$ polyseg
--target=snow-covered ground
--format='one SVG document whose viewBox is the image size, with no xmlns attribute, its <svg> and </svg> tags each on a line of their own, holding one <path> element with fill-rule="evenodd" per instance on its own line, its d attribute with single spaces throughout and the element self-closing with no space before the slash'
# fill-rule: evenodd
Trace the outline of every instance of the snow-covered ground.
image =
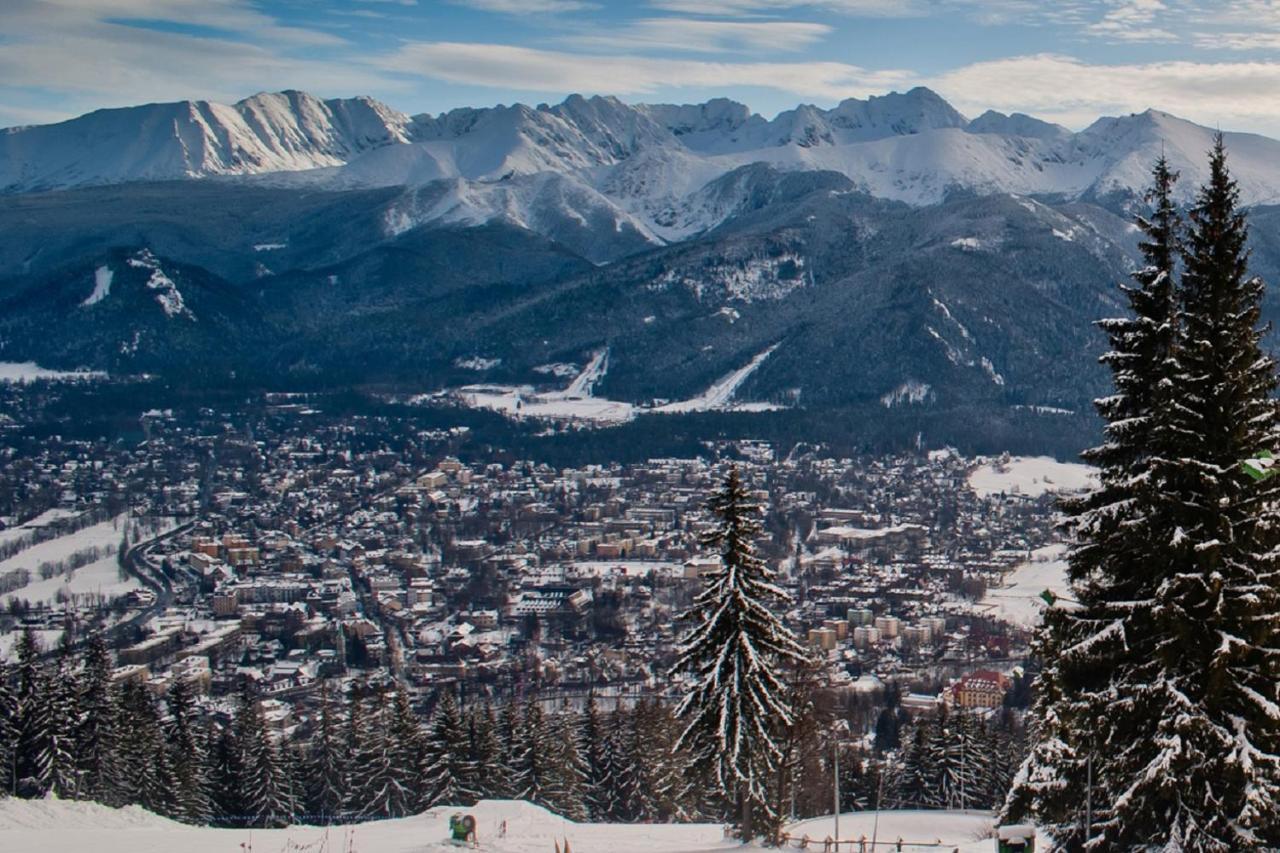
<svg viewBox="0 0 1280 853">
<path fill-rule="evenodd" d="M 747 364 L 718 379 L 702 393 L 692 398 L 648 409 L 628 403 L 594 396 L 593 389 L 608 370 L 608 350 L 599 351 L 587 365 L 563 390 L 539 391 L 532 386 L 480 385 L 466 386 L 455 391 L 457 399 L 469 407 L 491 409 L 507 416 L 608 425 L 628 422 L 640 414 L 649 412 L 665 414 L 718 410 L 763 411 L 779 408 L 773 404 L 756 402 L 734 403 L 737 390 L 778 346 L 774 345 L 753 357 Z"/>
<path fill-rule="evenodd" d="M 724 838 L 721 826 L 712 824 L 674 825 L 575 824 L 529 803 L 514 801 L 485 801 L 467 809 L 436 808 L 415 817 L 329 828 L 297 827 L 275 830 L 235 830 L 186 827 L 136 808 L 114 809 L 87 802 L 0 800 L 0 844 L 7 853 L 57 853 L 79 851 L 98 853 L 224 853 L 237 850 L 384 853 L 430 853 L 460 849 L 446 841 L 449 815 L 461 810 L 476 817 L 479 849 L 496 853 L 547 853 L 566 840 L 576 853 L 703 853 L 722 850 L 756 853 L 764 848 L 740 845 Z M 881 812 L 877 824 L 880 841 L 903 839 L 905 850 L 911 843 L 937 845 L 970 853 L 994 850 L 994 841 L 983 839 L 992 826 L 991 816 L 980 812 Z M 839 828 L 844 839 L 871 838 L 876 819 L 872 812 L 842 815 Z M 791 828 L 792 835 L 823 839 L 831 832 L 831 817 L 803 822 Z"/>
<path fill-rule="evenodd" d="M 1071 598 L 1066 575 L 1066 545 L 1058 543 L 1032 551 L 1032 559 L 1019 565 L 1005 577 L 1006 586 L 989 590 L 979 606 L 989 609 L 990 614 L 1011 623 L 1030 627 L 1039 623 L 1046 604 L 1039 596 L 1047 588 L 1057 596 Z"/>
<path fill-rule="evenodd" d="M 59 371 L 42 368 L 34 362 L 0 362 L 0 382 L 21 383 L 27 383 L 39 380 L 85 380 L 105 378 L 106 373 L 98 371 Z"/>
<path fill-rule="evenodd" d="M 1096 483 L 1096 471 L 1088 465 L 1060 462 L 1049 457 L 1039 456 L 1035 457 L 1010 457 L 1007 462 L 991 460 L 973 470 L 969 476 L 969 486 L 981 497 L 988 497 L 999 493 L 1018 494 L 1029 497 L 1037 497 L 1049 491 L 1067 492 L 1083 490 Z"/>
<path fill-rule="evenodd" d="M 4 544 L 30 535 L 34 530 L 46 526 L 55 521 L 77 515 L 75 511 L 58 508 L 54 508 L 46 511 L 38 516 L 22 524 L 0 531 L 0 544 Z"/>
<path fill-rule="evenodd" d="M 39 600 L 54 605 L 60 591 L 73 595 L 100 594 L 108 599 L 120 596 L 140 587 L 135 578 L 121 577 L 116 552 L 121 541 L 128 518 L 126 513 L 114 518 L 59 537 L 35 544 L 0 562 L 0 576 L 20 567 L 30 572 L 30 581 L 27 585 L 0 597 L 0 606 L 12 598 L 25 599 L 34 604 Z M 99 558 L 74 570 L 69 578 L 64 571 L 48 579 L 40 579 L 38 567 L 44 563 L 58 563 L 90 548 L 99 548 Z M 177 526 L 178 520 L 171 518 L 147 521 L 141 535 L 148 537 L 165 533 Z M 50 510 L 27 524 L 32 527 L 71 513 L 62 510 Z M 0 657 L 5 656 L 4 638 L 0 636 Z M 16 538 L 27 531 L 18 528 L 14 535 L 8 538 Z"/>
</svg>

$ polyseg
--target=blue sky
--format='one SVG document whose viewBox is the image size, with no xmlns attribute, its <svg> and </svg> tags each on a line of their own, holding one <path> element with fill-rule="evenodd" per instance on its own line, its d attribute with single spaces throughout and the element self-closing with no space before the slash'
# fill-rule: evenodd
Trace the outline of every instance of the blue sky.
<svg viewBox="0 0 1280 853">
<path fill-rule="evenodd" d="M 85 0 L 0 0 L 0 126 L 55 121 L 101 107 L 190 98 L 233 101 L 259 91 L 299 88 L 326 97 L 368 94 L 411 114 L 511 102 L 556 102 L 571 92 L 613 94 L 632 102 L 694 102 L 729 96 L 768 116 L 803 102 L 829 106 L 842 99 L 929 85 L 971 117 L 988 108 L 1026 112 L 1079 129 L 1096 117 L 1157 107 L 1208 125 L 1280 135 L 1280 0 L 704 0 Z"/>
</svg>

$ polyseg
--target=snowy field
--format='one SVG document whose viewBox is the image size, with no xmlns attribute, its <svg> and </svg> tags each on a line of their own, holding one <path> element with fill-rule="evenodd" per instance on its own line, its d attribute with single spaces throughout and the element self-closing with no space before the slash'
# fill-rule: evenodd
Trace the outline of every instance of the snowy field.
<svg viewBox="0 0 1280 853">
<path fill-rule="evenodd" d="M 760 402 L 735 402 L 736 391 L 776 349 L 775 345 L 758 354 L 745 365 L 718 379 L 702 393 L 689 399 L 665 404 L 654 409 L 594 396 L 594 388 L 608 371 L 608 350 L 599 351 L 587 366 L 563 390 L 539 391 L 532 386 L 480 385 L 465 386 L 455 392 L 457 399 L 469 407 L 490 409 L 512 418 L 522 417 L 558 421 L 579 422 L 604 426 L 626 422 L 643 413 L 673 414 L 721 410 L 746 411 L 766 411 L 779 409 L 776 405 Z"/>
<path fill-rule="evenodd" d="M 58 508 L 54 508 L 47 511 L 23 524 L 0 531 L 0 544 L 4 544 L 29 535 L 35 530 L 60 519 L 77 516 L 77 512 Z"/>
<path fill-rule="evenodd" d="M 1065 544 L 1054 544 L 1033 551 L 1031 560 L 1019 565 L 1005 577 L 1006 586 L 990 589 L 978 606 L 988 609 L 991 615 L 1014 624 L 1031 627 L 1040 623 L 1046 603 L 1039 596 L 1046 588 L 1061 596 L 1071 597 L 1066 578 Z"/>
<path fill-rule="evenodd" d="M 462 810 L 477 817 L 479 849 L 498 853 L 549 853 L 567 840 L 574 853 L 700 853 L 723 850 L 756 853 L 764 848 L 725 841 L 720 825 L 642 825 L 575 824 L 528 803 L 513 801 L 486 801 L 468 809 L 436 808 L 415 817 L 330 828 L 298 827 L 276 830 L 238 830 L 189 828 L 133 807 L 118 810 L 90 803 L 0 800 L 0 847 L 8 853 L 58 853 L 87 850 L 98 853 L 227 853 L 231 851 L 313 851 L 317 853 L 433 853 L 460 849 L 446 841 L 449 814 Z M 994 841 L 983 839 L 992 826 L 991 816 L 980 812 L 907 812 L 881 812 L 877 832 L 880 841 L 904 840 L 903 850 L 926 844 L 971 853 L 994 850 Z M 868 812 L 841 816 L 841 836 L 846 839 L 872 836 L 874 817 Z M 831 818 L 801 822 L 790 829 L 792 835 L 822 839 L 831 832 Z"/>
<path fill-rule="evenodd" d="M 120 543 L 128 515 L 120 515 L 113 519 L 98 523 L 66 535 L 35 544 L 0 562 L 0 575 L 19 568 L 26 568 L 32 575 L 32 584 L 16 592 L 19 596 L 34 599 L 29 591 L 39 584 L 49 583 L 40 580 L 36 571 L 42 563 L 65 561 L 74 554 L 95 547 L 103 549 L 116 548 Z M 103 579 L 98 561 L 92 565 L 99 568 L 88 576 L 99 582 Z M 85 566 L 80 571 L 89 570 L 92 566 Z M 48 594 L 52 596 L 56 586 Z M 78 591 L 92 591 L 90 588 Z M 114 564 L 114 555 L 110 558 Z"/>
<path fill-rule="evenodd" d="M 76 371 L 72 372 L 51 370 L 39 367 L 35 362 L 0 362 L 0 382 L 19 383 L 26 383 L 39 380 L 85 380 L 105 378 L 106 374 L 99 371 Z"/>
<path fill-rule="evenodd" d="M 971 488 L 980 497 L 988 497 L 1001 493 L 1018 494 L 1030 497 L 1037 497 L 1051 491 L 1066 492 L 1082 490 L 1097 482 L 1095 469 L 1082 464 L 1059 462 L 1049 457 L 1034 457 L 1011 457 L 1006 464 L 996 460 L 986 461 L 971 472 L 968 481 Z"/>
</svg>

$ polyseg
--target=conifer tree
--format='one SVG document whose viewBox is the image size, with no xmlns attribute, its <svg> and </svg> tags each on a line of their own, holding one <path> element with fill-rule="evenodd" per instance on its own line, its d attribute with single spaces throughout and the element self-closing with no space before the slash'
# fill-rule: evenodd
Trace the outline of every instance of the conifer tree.
<svg viewBox="0 0 1280 853">
<path fill-rule="evenodd" d="M 396 689 L 393 694 L 388 710 L 389 716 L 387 730 L 390 751 L 394 758 L 395 765 L 392 770 L 393 798 L 390 811 L 400 815 L 411 814 L 425 807 L 428 794 L 428 787 L 420 769 L 427 765 L 429 758 L 427 739 L 411 706 L 408 695 L 403 689 Z"/>
<path fill-rule="evenodd" d="M 427 750 L 427 765 L 424 770 L 424 783 L 427 794 L 427 805 L 469 805 L 478 798 L 471 788 L 474 770 L 470 762 L 470 749 L 469 734 L 462 716 L 451 693 L 447 690 L 441 692 L 430 728 Z"/>
<path fill-rule="evenodd" d="M 14 739 L 14 766 L 15 788 L 20 797 L 42 797 L 50 790 L 50 738 L 52 721 L 48 678 L 40 659 L 40 648 L 33 631 L 26 628 L 19 639 L 17 645 L 17 663 L 15 676 L 16 696 L 16 733 Z"/>
<path fill-rule="evenodd" d="M 211 803 L 206 746 L 198 723 L 194 697 L 190 687 L 184 679 L 178 678 L 170 688 L 166 698 L 169 711 L 169 720 L 167 726 L 167 741 L 173 765 L 175 818 L 194 825 L 207 825 L 212 818 L 213 808 Z"/>
<path fill-rule="evenodd" d="M 568 819 L 580 822 L 588 820 L 584 784 L 587 769 L 579 740 L 580 727 L 576 715 L 568 708 L 548 718 L 548 740 L 550 767 L 547 785 L 543 793 L 543 798 L 548 808 Z"/>
<path fill-rule="evenodd" d="M 769 606 L 789 601 L 787 594 L 773 582 L 774 571 L 756 555 L 754 541 L 762 531 L 760 515 L 735 467 L 709 505 L 720 522 L 704 543 L 719 550 L 722 565 L 706 576 L 707 585 L 698 595 L 688 616 L 694 623 L 681 645 L 674 669 L 693 675 L 693 685 L 678 708 L 678 716 L 687 722 L 677 746 L 688 750 L 695 761 L 713 769 L 719 789 L 737 804 L 737 827 L 743 839 L 755 838 L 758 829 L 778 818 L 768 791 L 780 754 L 776 744 L 780 731 L 792 724 L 793 716 L 782 675 L 782 667 L 806 662 L 805 650 Z"/>
<path fill-rule="evenodd" d="M 211 796 L 215 823 L 224 826 L 244 826 L 246 809 L 240 783 L 243 774 L 239 763 L 241 752 L 235 738 L 234 725 L 211 724 L 206 734 L 205 742 L 209 743 L 207 772 L 211 781 Z"/>
<path fill-rule="evenodd" d="M 927 727 L 922 723 L 914 726 L 907 742 L 903 749 L 902 761 L 895 778 L 894 790 L 895 800 L 899 808 L 920 808 L 937 801 L 932 797 L 933 783 L 929 753 Z"/>
<path fill-rule="evenodd" d="M 155 703 L 146 687 L 134 681 L 127 681 L 122 687 L 120 695 L 120 720 L 121 728 L 120 749 L 122 769 L 127 802 L 139 805 L 155 813 L 171 817 L 176 815 L 175 780 L 171 758 Z"/>
<path fill-rule="evenodd" d="M 585 710 L 581 718 L 581 731 L 578 738 L 582 744 L 585 767 L 584 789 L 587 809 L 593 820 L 604 822 L 608 807 L 607 787 L 610 769 L 608 765 L 605 726 L 594 693 L 588 697 Z"/>
<path fill-rule="evenodd" d="M 124 805 L 119 750 L 119 729 L 117 723 L 117 701 L 111 679 L 111 661 L 101 634 L 94 634 L 88 642 L 79 686 L 80 720 L 76 732 L 76 750 L 82 782 L 82 796 L 113 806 Z"/>
<path fill-rule="evenodd" d="M 244 807 L 244 816 L 256 827 L 275 827 L 287 825 L 296 810 L 292 797 L 292 787 L 280 749 L 267 727 L 261 704 L 247 688 L 242 690 L 235 718 L 235 744 L 237 751 L 236 764 L 240 774 L 238 781 L 241 801 Z"/>
<path fill-rule="evenodd" d="M 321 687 L 316 730 L 310 742 L 310 751 L 306 765 L 306 785 L 307 807 L 311 814 L 320 816 L 324 822 L 330 822 L 344 812 L 349 780 L 348 754 L 343 742 L 339 707 L 339 702 L 332 697 L 329 685 L 325 683 Z"/>
<path fill-rule="evenodd" d="M 15 768 L 18 713 L 17 698 L 12 686 L 9 668 L 4 661 L 0 659 L 0 798 L 13 795 L 16 785 Z"/>
<path fill-rule="evenodd" d="M 63 798 L 73 799 L 79 795 L 80 783 L 75 747 L 75 733 L 78 726 L 80 713 L 75 680 L 72 676 L 70 650 L 65 647 L 59 653 L 47 685 L 47 698 L 48 732 L 45 748 L 48 754 L 42 761 L 48 769 L 48 789 Z"/>
<path fill-rule="evenodd" d="M 1262 284 L 1247 277 L 1247 232 L 1220 136 L 1210 158 L 1210 179 L 1198 193 L 1182 255 L 1183 269 L 1171 356 L 1129 384 L 1154 390 L 1142 431 L 1147 448 L 1103 455 L 1102 490 L 1119 483 L 1122 499 L 1103 512 L 1095 501 L 1078 514 L 1070 571 L 1080 602 L 1079 609 L 1050 611 L 1041 645 L 1046 661 L 1034 714 L 1034 746 L 1006 800 L 1006 818 L 1033 813 L 1065 848 L 1122 849 L 1138 846 L 1178 850 L 1256 849 L 1280 843 L 1280 741 L 1276 662 L 1280 659 L 1280 567 L 1276 564 L 1278 481 L 1254 482 L 1241 471 L 1239 461 L 1276 446 L 1274 364 L 1262 353 L 1258 325 Z M 1122 418 L 1107 425 L 1113 445 L 1129 438 Z M 1149 231 L 1148 257 L 1156 266 L 1158 236 Z M 1086 829 L 1084 803 L 1092 803 L 1093 821 Z M 1120 393 L 1128 387 L 1113 361 Z"/>
<path fill-rule="evenodd" d="M 552 753 L 550 742 L 551 736 L 543 710 L 535 698 L 531 698 L 526 702 L 516 736 L 515 785 L 518 799 L 527 800 L 549 808 L 546 796 L 554 787 Z"/>
<path fill-rule="evenodd" d="M 470 748 L 469 760 L 474 773 L 476 796 L 482 799 L 501 799 L 510 798 L 510 783 L 508 770 L 502 759 L 502 750 L 497 721 L 491 704 L 485 702 L 482 708 L 473 708 L 468 717 L 468 727 Z"/>
<path fill-rule="evenodd" d="M 522 724 L 516 700 L 512 698 L 504 704 L 499 714 L 496 733 L 500 749 L 501 774 L 499 781 L 503 798 L 514 798 L 519 794 L 518 765 L 519 748 L 517 739 Z"/>
</svg>

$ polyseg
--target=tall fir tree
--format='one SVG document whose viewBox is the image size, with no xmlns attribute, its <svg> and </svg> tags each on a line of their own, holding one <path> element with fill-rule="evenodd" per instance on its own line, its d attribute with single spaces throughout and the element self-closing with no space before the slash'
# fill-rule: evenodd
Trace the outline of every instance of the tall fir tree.
<svg viewBox="0 0 1280 853">
<path fill-rule="evenodd" d="M 536 698 L 530 698 L 525 704 L 516 736 L 515 779 L 516 797 L 549 807 L 546 794 L 554 788 L 551 734 L 544 712 Z"/>
<path fill-rule="evenodd" d="M 676 712 L 686 723 L 677 748 L 688 749 L 694 761 L 712 769 L 719 789 L 737 805 L 735 819 L 740 835 L 747 840 L 768 829 L 779 818 L 768 791 L 780 757 L 777 741 L 781 731 L 792 725 L 794 712 L 788 701 L 782 668 L 807 662 L 806 651 L 770 607 L 784 605 L 790 597 L 772 581 L 775 573 L 755 552 L 755 540 L 762 532 L 760 513 L 735 467 L 708 505 L 719 521 L 703 544 L 718 549 L 722 565 L 706 576 L 706 583 L 687 616 L 694 624 L 682 643 L 673 669 L 691 674 L 694 682 Z"/>
<path fill-rule="evenodd" d="M 0 659 L 0 798 L 12 795 L 15 791 L 17 778 L 15 773 L 18 709 L 17 697 L 12 685 L 9 668 L 4 661 Z"/>
<path fill-rule="evenodd" d="M 237 750 L 236 764 L 239 772 L 239 797 L 244 808 L 243 814 L 250 826 L 265 827 L 287 826 L 296 810 L 293 794 L 292 780 L 288 778 L 280 746 L 268 730 L 262 706 L 247 686 L 241 693 L 235 716 L 235 746 Z"/>
<path fill-rule="evenodd" d="M 548 741 L 550 765 L 549 782 L 543 794 L 543 801 L 551 810 L 573 821 L 582 822 L 588 819 L 587 803 L 584 787 L 587 769 L 579 737 L 580 727 L 576 714 L 566 708 L 548 718 Z"/>
<path fill-rule="evenodd" d="M 146 686 L 135 681 L 126 681 L 121 688 L 119 720 L 121 728 L 120 753 L 127 802 L 139 805 L 158 814 L 171 817 L 176 814 L 175 784 L 172 761 L 155 702 Z"/>
<path fill-rule="evenodd" d="M 426 736 L 411 706 L 408 694 L 402 689 L 396 689 L 392 695 L 388 710 L 389 715 L 387 727 L 391 751 L 395 758 L 392 779 L 395 788 L 392 812 L 402 815 L 412 814 L 425 807 L 428 792 L 426 782 L 419 770 L 428 763 L 428 748 Z"/>
<path fill-rule="evenodd" d="M 122 774 L 120 765 L 116 691 L 111 681 L 112 667 L 106 644 L 100 634 L 94 634 L 88 642 L 79 681 L 79 698 L 81 714 L 76 733 L 76 749 L 84 796 L 111 806 L 124 805 Z"/>
<path fill-rule="evenodd" d="M 20 636 L 17 645 L 17 661 L 15 677 L 16 705 L 13 767 L 14 789 L 21 797 L 42 797 L 50 791 L 50 739 L 52 722 L 51 693 L 48 676 L 41 660 L 41 649 L 33 631 L 27 628 Z"/>
<path fill-rule="evenodd" d="M 81 781 L 76 752 L 76 733 L 80 720 L 80 711 L 76 680 L 73 675 L 70 649 L 64 646 L 59 652 L 47 685 L 48 694 L 46 698 L 48 719 L 48 733 L 46 742 L 47 758 L 42 761 L 48 768 L 48 789 L 60 797 L 70 799 L 80 796 Z"/>
<path fill-rule="evenodd" d="M 427 744 L 427 764 L 424 770 L 424 786 L 427 793 L 427 806 L 440 804 L 461 806 L 472 804 L 478 798 L 472 787 L 475 772 L 470 760 L 470 741 L 466 723 L 450 691 L 444 689 L 437 700 Z"/>
<path fill-rule="evenodd" d="M 306 764 L 306 809 L 324 823 L 329 823 L 341 816 L 345 809 L 345 800 L 349 785 L 350 772 L 347 751 L 343 742 L 340 708 L 341 692 L 336 698 L 327 682 L 321 686 L 315 731 L 310 742 L 310 749 Z"/>
<path fill-rule="evenodd" d="M 468 716 L 469 750 L 469 760 L 473 770 L 477 797 L 484 799 L 506 799 L 511 797 L 508 769 L 503 761 L 503 753 L 497 721 L 491 704 L 486 701 L 482 707 L 472 709 Z"/>
<path fill-rule="evenodd" d="M 168 748 L 172 756 L 175 817 L 184 822 L 195 825 L 207 825 L 213 816 L 207 758 L 203 731 L 199 725 L 194 695 L 188 683 L 180 678 L 174 681 L 166 696 L 169 718 L 166 727 Z"/>
<path fill-rule="evenodd" d="M 1247 230 L 1220 136 L 1211 155 L 1209 181 L 1197 194 L 1182 255 L 1183 270 L 1172 355 L 1140 381 L 1156 393 L 1141 432 L 1148 446 L 1114 458 L 1103 471 L 1103 488 L 1113 481 L 1130 490 L 1120 506 L 1106 515 L 1089 508 L 1080 516 L 1070 569 L 1082 606 L 1051 611 L 1042 645 L 1047 661 L 1034 714 L 1036 743 L 1009 793 L 1005 814 L 1033 813 L 1065 848 L 1116 849 L 1221 850 L 1275 846 L 1280 840 L 1280 697 L 1277 680 L 1280 579 L 1276 481 L 1256 483 L 1241 471 L 1240 460 L 1276 446 L 1275 369 L 1260 347 L 1261 281 L 1247 277 Z M 1109 422 L 1109 438 L 1118 442 L 1126 433 Z M 1086 829 L 1085 802 L 1092 804 L 1093 820 Z"/>
</svg>

